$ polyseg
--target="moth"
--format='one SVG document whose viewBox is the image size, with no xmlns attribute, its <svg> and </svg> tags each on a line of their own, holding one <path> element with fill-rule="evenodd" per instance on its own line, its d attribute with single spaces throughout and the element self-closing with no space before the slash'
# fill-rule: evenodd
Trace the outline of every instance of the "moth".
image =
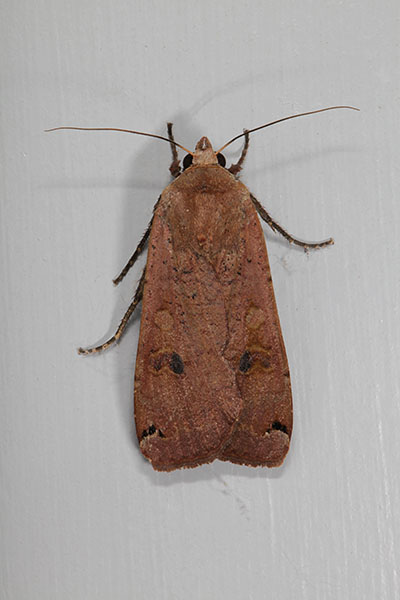
<svg viewBox="0 0 400 600">
<path fill-rule="evenodd" d="M 118 130 L 162 139 L 170 143 L 172 154 L 171 172 L 173 180 L 162 192 L 155 206 L 150 223 L 131 258 L 113 283 L 120 284 L 148 243 L 147 262 L 132 302 L 113 337 L 98 347 L 77 350 L 82 354 L 92 354 L 104 350 L 119 340 L 138 304 L 142 301 L 142 313 L 136 363 L 134 394 L 136 430 L 141 452 L 159 472 L 185 467 L 194 467 L 218 459 L 244 465 L 275 467 L 281 465 L 289 449 L 293 420 L 289 369 L 276 304 L 264 236 L 258 216 L 290 242 L 308 249 L 324 247 L 333 244 L 332 238 L 321 242 L 305 243 L 295 238 L 277 224 L 238 178 L 249 147 L 249 135 L 255 131 L 285 120 L 338 108 L 354 108 L 339 106 L 293 115 L 243 132 L 215 151 L 207 137 L 201 137 L 192 153 L 176 142 L 172 132 L 172 124 L 168 123 L 168 137 L 127 130 Z M 222 149 L 244 135 L 244 145 L 238 162 L 226 168 Z M 187 152 L 181 170 L 177 147 Z M 61 127 L 56 129 L 85 129 L 89 128 Z"/>
</svg>

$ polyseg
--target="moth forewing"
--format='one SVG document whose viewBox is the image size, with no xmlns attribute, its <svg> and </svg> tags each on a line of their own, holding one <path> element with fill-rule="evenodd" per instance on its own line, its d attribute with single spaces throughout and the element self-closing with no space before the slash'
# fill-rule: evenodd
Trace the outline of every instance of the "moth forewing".
<svg viewBox="0 0 400 600">
<path fill-rule="evenodd" d="M 292 236 L 273 220 L 262 205 L 236 178 L 247 154 L 250 133 L 290 119 L 341 108 L 359 110 L 348 106 L 335 106 L 284 117 L 238 134 L 215 152 L 206 136 L 201 138 L 193 153 L 174 141 L 172 124 L 168 122 L 168 138 L 154 134 L 123 129 L 114 130 L 157 138 L 169 142 L 172 150 L 171 174 L 176 178 L 162 193 L 154 208 L 152 220 L 133 254 L 114 282 L 119 284 L 129 271 L 149 240 L 147 263 L 132 301 L 115 334 L 100 346 L 77 350 L 82 354 L 92 354 L 104 350 L 119 340 L 138 304 L 143 300 L 142 317 L 135 375 L 135 421 L 141 451 L 157 470 L 169 471 L 180 467 L 193 467 L 217 459 L 253 466 L 279 466 L 287 455 L 292 431 L 292 405 L 289 370 L 277 310 L 264 237 L 257 214 L 276 232 L 305 250 L 333 245 L 333 238 L 318 242 L 304 242 Z M 226 169 L 222 150 L 244 135 L 245 141 L 239 161 Z M 176 147 L 186 150 L 182 174 Z M 68 127 L 50 129 L 106 130 L 111 128 Z"/>
<path fill-rule="evenodd" d="M 150 237 L 143 298 L 142 317 L 135 377 L 135 418 L 141 450 L 156 470 L 169 470 L 184 466 L 195 466 L 218 458 L 246 464 L 275 466 L 282 462 L 289 446 L 292 418 L 289 372 L 275 302 L 263 233 L 248 190 L 223 167 L 206 162 L 191 166 L 164 190 L 154 216 Z"/>
</svg>

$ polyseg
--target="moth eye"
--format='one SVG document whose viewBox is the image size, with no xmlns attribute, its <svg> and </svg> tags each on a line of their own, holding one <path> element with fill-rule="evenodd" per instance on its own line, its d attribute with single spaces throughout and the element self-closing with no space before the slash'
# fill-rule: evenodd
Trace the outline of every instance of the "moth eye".
<svg viewBox="0 0 400 600">
<path fill-rule="evenodd" d="M 218 164 L 223 167 L 225 167 L 226 163 L 226 160 L 224 155 L 220 153 L 218 153 L 217 156 Z"/>
<path fill-rule="evenodd" d="M 188 168 L 192 164 L 193 160 L 193 156 L 189 154 L 188 154 L 184 157 L 183 162 L 183 168 L 184 170 Z"/>
</svg>

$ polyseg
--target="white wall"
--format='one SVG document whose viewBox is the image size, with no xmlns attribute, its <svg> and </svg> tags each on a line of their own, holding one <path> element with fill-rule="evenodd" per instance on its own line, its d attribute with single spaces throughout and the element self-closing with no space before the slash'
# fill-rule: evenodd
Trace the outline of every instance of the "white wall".
<svg viewBox="0 0 400 600">
<path fill-rule="evenodd" d="M 354 599 L 400 599 L 399 457 L 400 453 L 399 358 L 400 201 L 399 196 L 399 5 L 398 1 L 190 1 L 22 1 L 3 4 L 0 41 L 1 125 L 1 300 L 2 328 L 0 449 L 1 599 L 8 600 L 169 600 Z M 154 202 L 169 180 L 169 145 L 149 139 L 110 133 L 42 133 L 46 127 L 65 125 L 129 127 L 163 134 L 166 120 L 174 121 L 177 140 L 191 148 L 204 133 L 218 146 L 246 128 L 293 113 L 341 103 L 358 105 L 363 112 L 339 111 L 292 121 L 254 135 L 242 180 L 288 230 L 304 239 L 335 238 L 336 246 L 307 256 L 265 228 L 293 384 L 295 428 L 291 450 L 283 469 L 252 469 L 218 462 L 193 470 L 157 475 L 139 454 L 133 432 L 132 389 L 139 319 L 135 320 L 120 345 L 104 355 L 85 359 L 76 355 L 75 347 L 101 341 L 114 331 L 131 297 L 140 273 L 140 264 L 117 290 L 111 284 L 147 225 Z M 240 149 L 239 143 L 226 154 L 235 159 Z"/>
</svg>

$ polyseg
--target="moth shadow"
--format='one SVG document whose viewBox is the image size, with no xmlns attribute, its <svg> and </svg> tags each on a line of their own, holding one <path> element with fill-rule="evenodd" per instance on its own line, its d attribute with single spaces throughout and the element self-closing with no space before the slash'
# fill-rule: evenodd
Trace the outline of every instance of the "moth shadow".
<svg viewBox="0 0 400 600">
<path fill-rule="evenodd" d="M 341 156 L 352 153 L 359 153 L 361 146 L 353 143 L 345 144 L 327 144 L 321 147 L 300 151 L 289 149 L 283 158 L 271 158 L 267 160 L 265 164 L 260 165 L 256 167 L 252 166 L 244 167 L 246 178 L 249 182 L 253 180 L 259 175 L 264 176 L 269 173 L 276 176 L 277 172 L 281 170 L 287 173 L 291 167 L 299 165 L 313 165 L 315 160 L 321 162 L 324 158 L 333 157 L 337 155 Z M 262 202 L 262 198 L 257 198 Z"/>
<path fill-rule="evenodd" d="M 221 490 L 217 485 L 217 490 L 224 492 L 225 488 L 229 487 L 225 478 L 242 477 L 249 479 L 280 479 L 290 467 L 291 459 L 291 453 L 290 451 L 282 466 L 277 468 L 257 467 L 251 467 L 244 465 L 238 465 L 225 461 L 221 461 L 217 459 L 211 463 L 198 466 L 194 468 L 186 468 L 180 469 L 170 472 L 158 472 L 153 470 L 150 466 L 147 460 L 142 457 L 139 466 L 142 475 L 146 476 L 153 485 L 160 487 L 168 487 L 185 484 L 191 484 L 201 482 L 217 483 L 222 485 Z"/>
</svg>

